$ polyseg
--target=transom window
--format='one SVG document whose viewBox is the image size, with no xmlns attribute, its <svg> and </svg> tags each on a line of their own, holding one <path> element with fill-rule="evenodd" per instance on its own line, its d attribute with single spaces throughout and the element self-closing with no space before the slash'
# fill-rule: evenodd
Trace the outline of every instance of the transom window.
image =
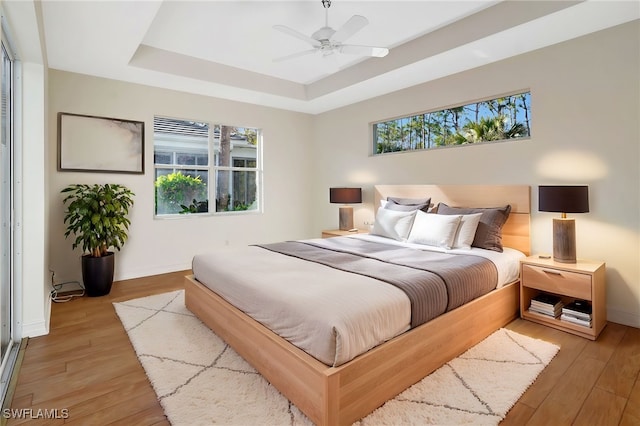
<svg viewBox="0 0 640 426">
<path fill-rule="evenodd" d="M 259 129 L 232 126 L 161 117 L 154 117 L 155 215 L 160 216 L 183 214 L 191 214 L 259 211 L 259 191 L 261 176 L 260 142 L 261 138 Z"/>
<path fill-rule="evenodd" d="M 383 154 L 393 152 L 423 150 L 451 146 L 461 146 L 496 141 L 529 138 L 531 133 L 530 92 L 526 92 L 441 110 L 373 123 L 373 154 Z"/>
</svg>

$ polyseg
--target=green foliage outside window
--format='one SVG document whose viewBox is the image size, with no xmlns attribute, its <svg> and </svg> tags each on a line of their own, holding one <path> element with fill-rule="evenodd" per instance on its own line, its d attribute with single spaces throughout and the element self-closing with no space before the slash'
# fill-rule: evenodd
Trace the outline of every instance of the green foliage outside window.
<svg viewBox="0 0 640 426">
<path fill-rule="evenodd" d="M 203 201 L 207 200 L 207 188 L 205 183 L 201 180 L 199 176 L 195 177 L 184 175 L 180 171 L 166 175 L 163 175 L 158 177 L 155 183 L 156 192 L 156 214 L 175 214 L 183 212 L 183 206 L 191 203 L 196 204 L 196 200 Z"/>
<path fill-rule="evenodd" d="M 373 124 L 374 153 L 378 154 L 402 151 L 421 150 L 447 146 L 475 144 L 483 142 L 523 138 L 530 137 L 530 92 L 518 94 L 417 115 L 395 119 Z"/>
</svg>

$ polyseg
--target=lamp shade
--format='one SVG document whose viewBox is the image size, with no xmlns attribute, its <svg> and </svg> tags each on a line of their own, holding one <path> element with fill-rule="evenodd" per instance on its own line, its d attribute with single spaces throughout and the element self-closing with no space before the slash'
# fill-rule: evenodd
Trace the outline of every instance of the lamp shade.
<svg viewBox="0 0 640 426">
<path fill-rule="evenodd" d="M 330 203 L 350 204 L 353 203 L 362 203 L 362 195 L 361 188 L 330 188 Z"/>
<path fill-rule="evenodd" d="M 539 211 L 546 212 L 573 213 L 585 213 L 589 212 L 588 186 L 585 185 L 581 186 L 539 186 Z"/>
</svg>

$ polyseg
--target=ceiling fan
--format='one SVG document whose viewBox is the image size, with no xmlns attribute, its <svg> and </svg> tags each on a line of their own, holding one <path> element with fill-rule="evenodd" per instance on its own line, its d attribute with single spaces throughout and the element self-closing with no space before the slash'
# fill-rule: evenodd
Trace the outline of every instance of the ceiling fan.
<svg viewBox="0 0 640 426">
<path fill-rule="evenodd" d="M 337 31 L 330 27 L 328 23 L 328 11 L 331 4 L 331 0 L 322 0 L 322 4 L 325 9 L 325 26 L 316 31 L 310 37 L 284 25 L 276 25 L 272 28 L 307 42 L 314 48 L 275 59 L 274 62 L 279 62 L 319 52 L 324 56 L 338 53 L 377 57 L 385 57 L 389 52 L 388 48 L 369 46 L 343 44 L 343 42 L 365 27 L 369 22 L 364 16 L 354 15 L 341 27 Z"/>
</svg>

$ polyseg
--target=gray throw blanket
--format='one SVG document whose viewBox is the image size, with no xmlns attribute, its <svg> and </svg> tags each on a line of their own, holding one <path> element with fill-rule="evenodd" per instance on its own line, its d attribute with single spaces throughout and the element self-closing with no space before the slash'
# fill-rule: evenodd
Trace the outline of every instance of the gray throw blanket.
<svg viewBox="0 0 640 426">
<path fill-rule="evenodd" d="M 389 244 L 383 244 L 349 237 L 298 241 L 292 241 L 261 245 L 259 247 L 272 251 L 321 264 L 337 269 L 370 277 L 389 283 L 403 290 L 410 300 L 411 306 L 411 326 L 415 327 L 482 295 L 487 293 L 497 286 L 497 270 L 492 261 L 479 256 L 441 253 L 415 249 Z"/>
</svg>

